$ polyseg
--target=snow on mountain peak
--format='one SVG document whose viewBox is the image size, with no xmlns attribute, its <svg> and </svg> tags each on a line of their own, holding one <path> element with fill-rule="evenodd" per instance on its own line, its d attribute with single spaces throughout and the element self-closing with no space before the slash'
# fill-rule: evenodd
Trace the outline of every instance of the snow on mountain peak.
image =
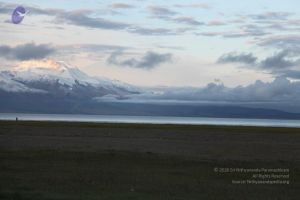
<svg viewBox="0 0 300 200">
<path fill-rule="evenodd" d="M 101 77 L 94 77 L 90 76 L 79 69 L 75 67 L 69 65 L 62 61 L 46 60 L 42 60 L 38 61 L 26 61 L 22 62 L 16 67 L 11 70 L 7 71 L 0 71 L 0 89 L 7 91 L 20 91 L 18 90 L 26 91 L 34 85 L 42 83 L 45 84 L 59 84 L 72 90 L 78 86 L 78 84 L 85 86 L 90 86 L 96 90 L 103 91 L 109 91 L 113 94 L 123 95 L 129 93 L 136 92 L 138 89 L 127 84 L 118 81 L 114 81 L 107 78 Z M 15 87 L 18 89 L 13 89 Z M 101 95 L 101 92 L 98 94 Z"/>
<path fill-rule="evenodd" d="M 62 72 L 67 69 L 72 67 L 68 65 L 61 61 L 61 62 L 53 60 L 48 59 L 46 60 L 35 60 L 25 61 L 21 62 L 18 66 L 14 68 L 14 71 L 26 71 L 36 69 L 42 69 L 52 71 Z"/>
<path fill-rule="evenodd" d="M 21 79 L 27 81 L 47 80 L 50 81 L 58 81 L 62 84 L 65 84 L 71 86 L 77 81 L 83 84 L 88 84 L 92 85 L 99 84 L 97 80 L 89 76 L 75 67 L 69 65 L 62 61 L 58 61 L 52 60 L 46 59 L 48 60 L 43 60 L 37 61 L 35 60 L 22 62 L 16 67 L 12 70 L 14 74 L 16 79 Z"/>
</svg>

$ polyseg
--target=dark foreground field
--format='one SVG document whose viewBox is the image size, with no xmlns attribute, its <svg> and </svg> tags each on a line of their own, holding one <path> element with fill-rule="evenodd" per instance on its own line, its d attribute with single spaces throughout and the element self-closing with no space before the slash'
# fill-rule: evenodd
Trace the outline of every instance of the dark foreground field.
<svg viewBox="0 0 300 200">
<path fill-rule="evenodd" d="M 36 200 L 55 199 L 81 199 L 85 200 L 94 199 L 156 199 L 160 200 L 177 199 L 187 200 L 210 199 L 259 199 L 263 200 L 274 199 L 300 199 L 300 129 L 244 127 L 198 126 L 162 125 L 110 124 L 75 123 L 37 122 L 0 122 L 0 199 L 32 199 Z M 285 169 L 284 172 L 275 171 L 269 172 L 264 171 L 254 172 L 236 172 L 240 168 L 249 169 Z M 247 182 L 242 184 L 236 182 L 243 180 L 257 180 L 282 181 L 271 184 Z"/>
</svg>

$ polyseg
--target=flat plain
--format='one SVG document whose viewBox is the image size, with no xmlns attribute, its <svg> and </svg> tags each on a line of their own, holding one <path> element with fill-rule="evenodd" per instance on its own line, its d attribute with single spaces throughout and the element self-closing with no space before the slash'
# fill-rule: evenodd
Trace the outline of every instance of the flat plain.
<svg viewBox="0 0 300 200">
<path fill-rule="evenodd" d="M 0 199 L 92 199 L 185 199 L 300 199 L 300 129 L 294 128 L 279 128 L 228 126 L 157 125 L 143 124 L 126 124 L 50 122 L 0 121 Z M 236 172 L 235 169 L 289 169 L 288 173 L 282 173 L 274 172 L 275 175 L 289 175 L 289 178 L 253 178 L 259 172 Z M 274 184 L 260 183 L 235 184 L 242 180 L 272 180 L 289 181 L 289 184 L 278 183 Z M 270 175 L 270 173 L 260 172 L 261 175 Z"/>
</svg>

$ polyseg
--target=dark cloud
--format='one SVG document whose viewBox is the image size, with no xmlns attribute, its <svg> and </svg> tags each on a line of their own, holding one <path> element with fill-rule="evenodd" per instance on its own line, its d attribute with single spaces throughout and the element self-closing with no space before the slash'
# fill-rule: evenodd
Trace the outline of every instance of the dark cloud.
<svg viewBox="0 0 300 200">
<path fill-rule="evenodd" d="M 299 64 L 299 60 L 295 60 L 291 58 L 292 54 L 290 51 L 285 50 L 268 57 L 262 61 L 261 62 L 261 67 L 268 69 L 282 69 L 291 67 L 296 65 Z"/>
<path fill-rule="evenodd" d="M 274 75 L 275 76 L 280 76 L 297 79 L 300 79 L 300 73 L 299 69 L 293 69 L 300 66 L 300 51 L 290 50 L 282 50 L 273 54 L 273 55 L 267 57 L 261 60 L 257 60 L 259 59 L 251 53 L 247 54 L 243 53 L 240 54 L 236 53 L 230 53 L 222 55 L 217 61 L 217 63 L 238 63 L 242 64 L 247 67 L 253 69 L 265 71 Z"/>
<path fill-rule="evenodd" d="M 33 43 L 30 43 L 26 44 L 20 45 L 13 47 L 12 47 L 4 45 L 0 46 L 0 56 L 8 59 L 21 60 L 40 59 L 42 59 L 54 53 L 55 51 L 55 49 L 51 47 L 51 46 L 47 44 L 43 44 L 37 45 Z"/>
<path fill-rule="evenodd" d="M 173 61 L 172 60 L 172 54 L 161 54 L 149 51 L 150 52 L 146 52 L 141 58 L 138 59 L 136 58 L 122 59 L 118 58 L 124 54 L 121 52 L 116 52 L 112 53 L 110 57 L 107 59 L 107 63 L 110 64 L 121 66 L 125 66 L 135 68 L 148 69 L 152 69 L 164 63 Z"/>
<path fill-rule="evenodd" d="M 296 78 L 300 79 L 299 73 L 300 71 L 292 69 L 295 68 L 299 69 L 300 63 L 300 37 L 297 35 L 290 34 L 292 35 L 282 35 L 274 36 L 262 39 L 258 43 L 259 46 L 270 48 L 275 48 L 279 50 L 278 52 L 271 56 L 265 59 L 261 63 L 261 68 L 273 70 L 272 73 L 292 78 Z"/>
<path fill-rule="evenodd" d="M 251 53 L 241 53 L 239 54 L 235 52 L 230 52 L 232 53 L 225 54 L 220 57 L 217 62 L 220 63 L 236 63 L 251 64 L 255 64 L 257 60 L 257 58 Z"/>
</svg>

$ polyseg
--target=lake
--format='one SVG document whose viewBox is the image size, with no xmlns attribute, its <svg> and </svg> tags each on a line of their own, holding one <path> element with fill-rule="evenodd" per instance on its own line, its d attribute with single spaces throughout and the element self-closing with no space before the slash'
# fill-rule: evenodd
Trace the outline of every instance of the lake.
<svg viewBox="0 0 300 200">
<path fill-rule="evenodd" d="M 16 116 L 19 120 L 26 121 L 50 121 L 73 122 L 83 122 L 106 123 L 134 123 L 157 124 L 169 124 L 210 125 L 225 125 L 248 126 L 253 126 L 276 127 L 300 127 L 300 120 L 292 120 L 270 119 L 253 119 L 231 118 L 213 118 L 191 117 L 172 117 L 150 116 L 128 116 L 106 115 L 91 115 L 69 114 L 31 114 L 9 113 L 0 113 L 0 120 L 16 120 Z"/>
</svg>

